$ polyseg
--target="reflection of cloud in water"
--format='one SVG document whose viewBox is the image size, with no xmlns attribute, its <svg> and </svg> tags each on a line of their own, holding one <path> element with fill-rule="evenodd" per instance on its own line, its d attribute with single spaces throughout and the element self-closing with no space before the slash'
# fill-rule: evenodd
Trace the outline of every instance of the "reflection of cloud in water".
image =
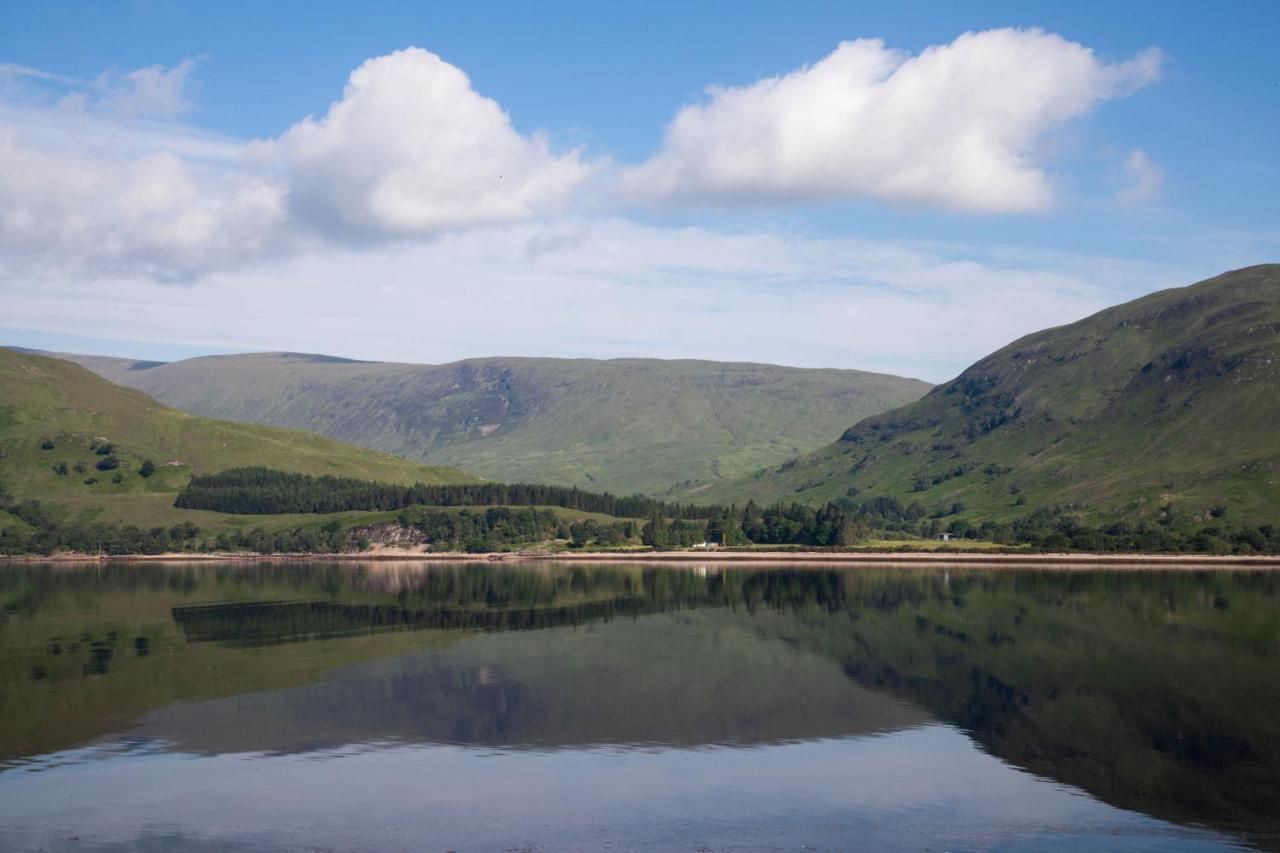
<svg viewBox="0 0 1280 853">
<path fill-rule="evenodd" d="M 929 725 L 875 736 L 739 748 L 655 749 L 625 752 L 608 749 L 520 750 L 502 753 L 452 746 L 405 746 L 315 762 L 304 756 L 227 755 L 196 757 L 181 755 L 62 768 L 6 792 L 0 778 L 0 847 L 60 849 L 69 836 L 80 835 L 80 850 L 144 849 L 166 838 L 173 850 L 269 849 L 284 835 L 291 849 L 314 847 L 329 850 L 511 849 L 595 850 L 611 842 L 626 842 L 627 849 L 760 849 L 814 847 L 890 850 L 995 849 L 1119 849 L 1144 851 L 1232 849 L 1230 843 L 1209 832 L 1184 829 L 1119 809 L 1002 764 L 949 726 Z M 139 835 L 139 814 L 154 818 Z M 69 815 L 66 802 L 81 804 Z"/>
</svg>

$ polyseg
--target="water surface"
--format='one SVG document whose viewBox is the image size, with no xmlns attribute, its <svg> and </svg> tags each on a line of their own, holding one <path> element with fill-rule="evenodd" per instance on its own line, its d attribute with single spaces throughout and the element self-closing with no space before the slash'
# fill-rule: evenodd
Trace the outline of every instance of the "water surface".
<svg viewBox="0 0 1280 853">
<path fill-rule="evenodd" d="M 1239 572 L 803 569 L 780 567 L 688 569 L 662 565 L 108 564 L 0 567 L 0 850 L 980 850 L 1280 850 L 1280 574 Z"/>
</svg>

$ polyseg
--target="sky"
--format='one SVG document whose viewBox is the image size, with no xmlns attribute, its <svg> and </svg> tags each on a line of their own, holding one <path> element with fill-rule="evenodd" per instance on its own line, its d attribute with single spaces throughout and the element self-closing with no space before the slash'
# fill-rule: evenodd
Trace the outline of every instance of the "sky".
<svg viewBox="0 0 1280 853">
<path fill-rule="evenodd" d="M 700 358 L 876 370 L 940 381 L 1017 337 L 1147 293 L 1280 256 L 1280 56 L 1272 49 L 1280 14 L 1277 2 L 760 3 L 210 3 L 0 3 L 0 343 L 164 360 L 221 352 L 298 351 L 432 364 L 485 355 Z"/>
</svg>

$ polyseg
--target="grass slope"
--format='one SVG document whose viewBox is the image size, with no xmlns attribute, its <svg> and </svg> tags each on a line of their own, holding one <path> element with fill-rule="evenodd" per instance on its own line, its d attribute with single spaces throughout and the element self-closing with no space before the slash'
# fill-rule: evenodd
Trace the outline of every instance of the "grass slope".
<svg viewBox="0 0 1280 853">
<path fill-rule="evenodd" d="M 117 386 L 70 362 L 0 348 L 0 480 L 19 498 L 35 498 L 65 507 L 80 517 L 147 525 L 188 521 L 209 528 L 228 518 L 219 514 L 173 509 L 175 495 L 194 473 L 210 473 L 235 466 L 257 465 L 315 475 L 330 474 L 401 483 L 474 483 L 477 478 L 457 470 L 420 464 L 391 454 L 369 451 L 303 432 L 203 419 L 166 407 L 139 392 Z M 104 457 L 94 454 L 93 445 L 106 441 L 115 445 L 120 468 L 101 472 L 94 467 Z M 153 459 L 158 469 L 149 479 L 137 473 L 144 459 Z M 62 462 L 71 470 L 64 477 L 53 470 Z M 73 470 L 78 463 L 86 468 L 83 474 Z M 52 449 L 41 448 L 46 439 L 53 443 Z M 120 483 L 111 482 L 116 473 L 123 477 Z"/>
<path fill-rule="evenodd" d="M 988 356 L 913 404 L 857 423 L 839 441 L 800 459 L 704 491 L 698 500 L 799 500 L 815 503 L 854 494 L 857 500 L 883 495 L 919 501 L 931 510 L 960 502 L 969 517 L 1004 519 L 1043 505 L 1073 506 L 1085 513 L 1156 517 L 1167 510 L 1203 518 L 1215 507 L 1226 507 L 1226 522 L 1276 522 L 1280 508 L 1280 265 L 1263 265 L 1231 272 L 1189 287 L 1165 290 L 1104 311 L 1079 322 L 1029 335 Z"/>
<path fill-rule="evenodd" d="M 166 364 L 87 356 L 66 356 L 120 384 L 142 390 L 164 403 L 198 415 L 310 430 L 345 442 L 462 468 L 499 481 L 556 483 L 618 493 L 672 494 L 694 485 L 739 476 L 822 446 L 852 421 L 917 400 L 930 386 L 917 380 L 851 370 L 788 368 L 762 364 L 627 359 L 602 361 L 529 358 L 483 358 L 436 366 L 361 362 L 292 352 L 198 358 Z"/>
</svg>

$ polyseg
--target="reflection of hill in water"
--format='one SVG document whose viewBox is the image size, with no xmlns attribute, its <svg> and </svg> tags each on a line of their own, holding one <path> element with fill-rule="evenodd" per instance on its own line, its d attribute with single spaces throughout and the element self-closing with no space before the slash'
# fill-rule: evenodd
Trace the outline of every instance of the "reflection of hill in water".
<svg viewBox="0 0 1280 853">
<path fill-rule="evenodd" d="M 339 668 L 326 681 L 294 688 L 171 707 L 154 712 L 130 735 L 169 740 L 181 749 L 205 752 L 252 751 L 288 752 L 374 741 L 441 742 L 506 747 L 559 747 L 610 744 L 674 745 L 743 744 L 848 736 L 887 731 L 926 722 L 929 715 L 849 681 L 829 659 L 760 636 L 727 612 L 700 611 L 687 614 L 662 614 L 530 633 L 504 632 L 475 637 L 452 647 Z"/>
<path fill-rule="evenodd" d="M 1180 822 L 1205 822 L 1266 846 L 1277 846 L 1280 784 L 1280 574 L 729 570 L 717 572 L 573 565 L 536 568 L 479 566 L 371 571 L 331 565 L 193 568 L 113 567 L 89 572 L 16 570 L 0 577 L 6 619 L 0 626 L 0 748 L 10 756 L 43 753 L 141 722 L 137 731 L 197 750 L 260 749 L 294 751 L 381 739 L 528 746 L 619 743 L 744 743 L 883 731 L 921 721 L 919 706 L 964 729 L 994 755 L 1119 805 Z M 62 655 L 49 654 L 52 637 L 63 637 Z M 66 648 L 72 637 L 84 638 L 74 656 Z"/>
<path fill-rule="evenodd" d="M 844 590 L 847 613 L 809 607 L 789 616 L 767 611 L 755 615 L 762 631 L 837 660 L 853 680 L 920 705 L 966 731 L 995 756 L 1043 776 L 1081 788 L 1111 804 L 1181 823 L 1205 823 L 1243 836 L 1264 847 L 1280 849 L 1280 665 L 1280 574 L 1178 573 L 944 573 L 872 577 L 851 575 Z"/>
</svg>

